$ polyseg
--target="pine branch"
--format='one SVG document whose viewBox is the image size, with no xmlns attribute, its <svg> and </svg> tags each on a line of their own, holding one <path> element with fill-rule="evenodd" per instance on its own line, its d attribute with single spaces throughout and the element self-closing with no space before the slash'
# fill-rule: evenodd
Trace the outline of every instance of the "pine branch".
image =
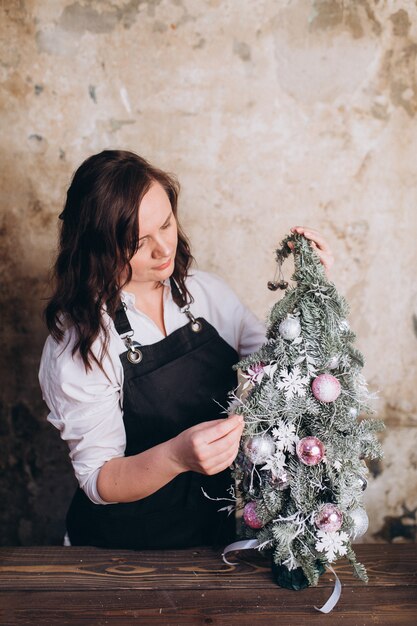
<svg viewBox="0 0 417 626">
<path fill-rule="evenodd" d="M 318 256 L 306 238 L 296 233 L 285 238 L 276 252 L 276 259 L 281 262 L 292 253 L 287 243 L 294 242 L 294 285 L 288 288 L 283 298 L 274 304 L 267 317 L 267 341 L 258 351 L 242 359 L 235 367 L 241 369 L 245 382 L 241 387 L 241 400 L 237 400 L 238 390 L 232 398 L 236 403 L 233 410 L 245 416 L 242 446 L 233 471 L 243 503 L 256 502 L 256 514 L 263 526 L 259 529 L 251 529 L 243 523 L 242 534 L 250 539 L 256 537 L 261 544 L 271 546 L 275 563 L 292 569 L 301 567 L 310 585 L 316 585 L 323 565 L 346 553 L 357 578 L 367 581 L 365 567 L 358 562 L 348 539 L 355 523 L 349 512 L 362 506 L 365 469 L 362 458 L 379 458 L 383 451 L 376 435 L 383 427 L 383 421 L 362 417 L 373 412 L 371 404 L 375 396 L 369 392 L 361 372 L 365 358 L 353 344 L 356 337 L 347 320 L 349 304 L 328 279 Z M 326 534 L 316 522 L 323 506 L 330 504 L 337 507 L 343 519 L 341 530 Z M 306 437 L 314 437 L 324 449 L 324 456 L 311 465 L 306 464 L 301 453 L 297 452 L 296 443 Z M 331 402 L 313 392 L 312 383 L 319 374 L 326 374 L 325 379 L 340 387 L 340 394 Z M 249 438 L 268 441 L 269 457 L 251 461 L 245 457 L 244 443 Z M 279 332 L 283 320 L 296 331 L 293 335 Z M 285 477 L 274 477 L 282 487 L 274 487 L 273 472 L 284 472 Z"/>
<path fill-rule="evenodd" d="M 353 569 L 354 576 L 359 579 L 368 584 L 369 580 L 366 569 L 363 564 L 357 561 L 355 552 L 350 546 L 347 551 L 347 557 Z"/>
</svg>

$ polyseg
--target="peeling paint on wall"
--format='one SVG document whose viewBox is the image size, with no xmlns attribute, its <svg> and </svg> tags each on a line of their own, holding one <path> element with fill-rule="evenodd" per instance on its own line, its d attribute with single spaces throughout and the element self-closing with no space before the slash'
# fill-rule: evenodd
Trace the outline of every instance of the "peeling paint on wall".
<svg viewBox="0 0 417 626">
<path fill-rule="evenodd" d="M 417 320 L 417 298 L 411 286 L 415 284 L 417 217 L 415 158 L 417 151 L 416 109 L 417 5 L 403 0 L 396 2 L 324 0 L 261 1 L 179 0 L 60 0 L 4 3 L 0 43 L 1 104 L 3 113 L 0 223 L 1 337 L 2 346 L 0 416 L 0 495 L 11 504 L 2 512 L 0 541 L 13 544 L 60 543 L 64 530 L 64 515 L 75 485 L 65 445 L 47 422 L 37 380 L 37 369 L 46 331 L 40 315 L 49 291 L 48 280 L 56 239 L 58 219 L 73 170 L 90 154 L 112 146 L 131 149 L 177 175 L 182 185 L 180 214 L 200 267 L 222 275 L 252 310 L 263 318 L 274 300 L 265 285 L 274 270 L 273 249 L 292 225 L 307 224 L 323 232 L 335 252 L 334 281 L 351 305 L 349 320 L 365 358 L 365 375 L 372 391 L 379 393 L 375 411 L 388 423 L 383 438 L 385 459 L 370 464 L 369 484 L 365 496 L 371 524 L 365 541 L 415 541 L 417 442 L 417 400 L 415 388 Z"/>
<path fill-rule="evenodd" d="M 382 539 L 387 542 L 409 541 L 414 542 L 417 540 L 417 507 L 412 510 L 408 510 L 407 506 L 402 504 L 403 513 L 397 517 L 389 516 L 385 516 L 383 527 L 376 533 L 374 533 L 374 537 Z"/>
<path fill-rule="evenodd" d="M 408 35 L 411 25 L 411 23 L 408 14 L 403 8 L 394 13 L 390 17 L 391 22 L 392 20 L 393 26 L 393 34 L 398 37 L 405 37 Z"/>
</svg>

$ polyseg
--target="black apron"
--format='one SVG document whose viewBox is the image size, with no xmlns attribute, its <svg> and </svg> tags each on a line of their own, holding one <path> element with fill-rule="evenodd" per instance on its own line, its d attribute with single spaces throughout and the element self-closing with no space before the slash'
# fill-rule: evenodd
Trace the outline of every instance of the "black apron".
<svg viewBox="0 0 417 626">
<path fill-rule="evenodd" d="M 124 373 L 123 402 L 123 419 L 126 432 L 126 445 L 125 456 L 135 455 L 176 436 L 182 431 L 199 423 L 225 417 L 222 407 L 227 406 L 227 393 L 237 385 L 237 373 L 231 368 L 238 360 L 238 354 L 204 318 L 195 319 L 185 306 L 183 311 L 191 321 L 155 344 L 143 346 L 132 340 L 132 332 L 125 310 L 122 305 L 116 314 L 115 327 L 129 349 L 120 355 Z M 72 545 L 88 545 L 124 549 L 154 549 L 183 548 L 201 545 L 221 546 L 235 540 L 235 515 L 217 509 L 232 503 L 211 500 L 204 495 L 202 489 L 212 498 L 231 498 L 229 490 L 233 483 L 230 468 L 210 476 L 190 471 L 180 474 L 156 492 L 136 502 L 101 505 L 92 503 L 79 487 L 75 493 L 67 515 L 67 531 Z M 171 289 L 178 288 L 171 279 Z"/>
</svg>

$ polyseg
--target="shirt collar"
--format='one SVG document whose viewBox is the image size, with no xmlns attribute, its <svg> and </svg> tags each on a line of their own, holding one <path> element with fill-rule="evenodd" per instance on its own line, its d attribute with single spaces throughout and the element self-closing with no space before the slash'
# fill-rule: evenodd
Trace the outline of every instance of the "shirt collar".
<svg viewBox="0 0 417 626">
<path fill-rule="evenodd" d="M 128 306 L 135 306 L 136 298 L 132 292 L 126 291 L 122 289 L 121 292 L 121 298 L 124 303 Z M 169 278 L 168 278 L 160 282 L 164 285 L 164 299 L 171 293 L 171 287 Z M 165 289 L 166 287 L 169 289 Z"/>
</svg>

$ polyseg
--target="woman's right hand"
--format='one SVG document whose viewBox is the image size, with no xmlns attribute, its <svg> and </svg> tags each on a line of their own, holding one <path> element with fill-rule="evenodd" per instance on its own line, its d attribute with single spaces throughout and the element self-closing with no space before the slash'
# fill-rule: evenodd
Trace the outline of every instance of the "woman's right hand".
<svg viewBox="0 0 417 626">
<path fill-rule="evenodd" d="M 240 439 L 243 431 L 244 423 L 243 416 L 234 414 L 226 418 L 203 422 L 185 430 L 170 441 L 171 458 L 178 468 L 178 473 L 192 471 L 208 475 L 216 474 L 227 468 L 234 460 L 238 452 Z"/>
</svg>

